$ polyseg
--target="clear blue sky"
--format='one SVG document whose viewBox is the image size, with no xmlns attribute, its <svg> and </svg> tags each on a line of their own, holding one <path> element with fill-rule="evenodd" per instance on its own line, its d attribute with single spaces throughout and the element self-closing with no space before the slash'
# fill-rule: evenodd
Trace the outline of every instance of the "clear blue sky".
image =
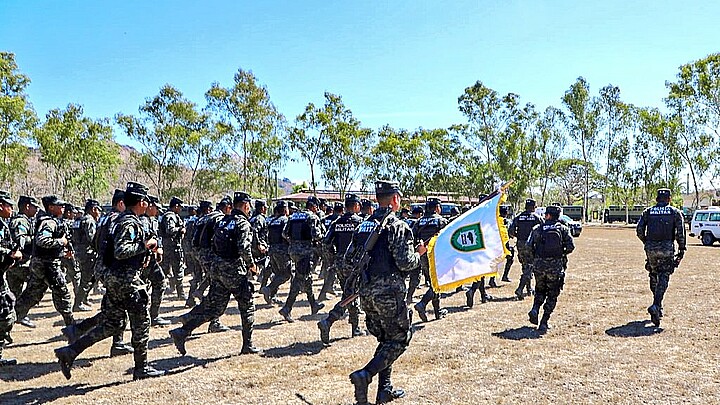
<svg viewBox="0 0 720 405">
<path fill-rule="evenodd" d="M 176 86 L 189 98 L 204 106 L 203 95 L 213 81 L 228 86 L 237 67 L 251 70 L 269 90 L 272 100 L 291 121 L 310 102 L 321 103 L 324 90 L 340 94 L 349 108 L 368 127 L 377 128 L 387 123 L 396 128 L 435 128 L 465 121 L 457 109 L 457 97 L 478 79 L 502 94 L 512 91 L 541 108 L 559 104 L 563 92 L 581 75 L 587 78 L 594 93 L 609 82 L 620 87 L 624 101 L 640 105 L 662 106 L 666 80 L 674 79 L 678 66 L 720 50 L 720 31 L 717 27 L 720 3 L 707 1 L 369 1 L 122 1 L 114 2 L 1 0 L 0 49 L 14 52 L 21 70 L 33 80 L 28 92 L 39 115 L 70 102 L 82 104 L 88 117 L 110 117 L 119 112 L 136 114 L 138 106 L 166 83 Z M 289 164 L 284 174 L 296 181 L 309 178 L 309 171 L 301 164 Z M 129 143 L 118 131 L 119 142 Z"/>
</svg>

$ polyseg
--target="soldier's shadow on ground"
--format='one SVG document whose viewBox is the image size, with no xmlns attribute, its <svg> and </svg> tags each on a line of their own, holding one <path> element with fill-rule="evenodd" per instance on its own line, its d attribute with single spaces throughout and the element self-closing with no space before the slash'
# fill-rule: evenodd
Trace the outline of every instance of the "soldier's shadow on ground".
<svg viewBox="0 0 720 405">
<path fill-rule="evenodd" d="M 662 332 L 664 330 L 660 327 L 656 327 L 648 320 L 643 320 L 639 321 L 632 321 L 624 325 L 610 328 L 605 331 L 606 334 L 613 337 L 640 337 L 651 336 Z"/>
<path fill-rule="evenodd" d="M 182 356 L 160 359 L 150 362 L 150 365 L 155 368 L 161 370 L 166 370 L 167 375 L 179 374 L 199 366 L 203 367 L 209 364 L 217 361 L 231 358 L 233 356 L 229 354 L 217 357 L 204 359 L 186 355 L 187 356 Z M 131 368 L 125 373 L 130 374 L 133 374 L 133 369 Z"/>
<path fill-rule="evenodd" d="M 39 362 L 37 363 L 20 363 L 14 366 L 5 368 L 0 368 L 0 380 L 7 381 L 27 381 L 35 379 L 54 372 L 60 372 L 60 365 L 56 362 Z M 75 361 L 72 368 L 82 368 L 91 366 L 93 361 L 104 358 L 104 356 L 97 356 L 99 357 L 85 358 L 80 358 Z M 0 400 L 0 404 L 4 404 L 7 402 Z"/>
<path fill-rule="evenodd" d="M 261 357 L 276 358 L 286 357 L 309 356 L 318 354 L 324 347 L 323 343 L 320 340 L 312 342 L 299 342 L 293 343 L 287 346 L 265 349 Z"/>
<path fill-rule="evenodd" d="M 124 381 L 116 381 L 106 384 L 89 386 L 84 384 L 76 384 L 67 386 L 49 387 L 45 387 L 30 389 L 24 388 L 0 394 L 0 403 L 6 405 L 40 403 L 45 403 L 62 398 L 68 398 L 72 396 L 81 396 L 98 389 L 101 389 L 119 385 L 124 383 Z"/>
<path fill-rule="evenodd" d="M 537 339 L 543 337 L 535 328 L 527 326 L 522 326 L 524 327 L 510 329 L 504 330 L 506 331 L 492 333 L 492 337 L 493 336 L 503 339 L 514 340 L 518 341 L 528 339 Z"/>
<path fill-rule="evenodd" d="M 12 345 L 6 346 L 8 347 L 19 348 L 31 346 L 45 345 L 46 344 L 60 342 L 65 342 L 66 339 L 62 336 L 58 335 L 44 341 L 36 342 L 30 342 L 18 343 L 14 342 Z"/>
</svg>

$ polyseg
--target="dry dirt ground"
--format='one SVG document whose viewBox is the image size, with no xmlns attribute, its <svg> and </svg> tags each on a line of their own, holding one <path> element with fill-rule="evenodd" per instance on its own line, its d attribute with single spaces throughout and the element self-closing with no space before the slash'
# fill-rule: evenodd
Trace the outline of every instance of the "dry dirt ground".
<svg viewBox="0 0 720 405">
<path fill-rule="evenodd" d="M 515 282 L 488 291 L 499 300 L 468 309 L 464 307 L 465 294 L 456 294 L 443 301 L 451 313 L 446 319 L 419 325 L 408 350 L 394 366 L 394 384 L 407 390 L 409 395 L 398 404 L 541 403 L 716 403 L 720 397 L 718 326 L 717 264 L 720 260 L 720 247 L 703 247 L 691 238 L 686 258 L 672 279 L 665 301 L 665 316 L 660 330 L 651 326 L 646 309 L 651 302 L 642 248 L 632 229 L 587 228 L 576 241 L 577 251 L 571 255 L 566 284 L 551 322 L 553 329 L 541 338 L 531 328 L 526 315 L 532 302 L 511 300 Z M 187 344 L 188 356 L 179 357 L 164 327 L 151 329 L 150 360 L 154 366 L 170 370 L 171 376 L 133 383 L 131 375 L 132 357 L 108 358 L 109 340 L 87 350 L 76 362 L 70 382 L 61 375 L 52 350 L 64 344 L 60 336 L 59 317 L 53 310 L 48 296 L 30 315 L 40 326 L 33 330 L 16 324 L 13 334 L 16 342 L 5 353 L 20 360 L 18 366 L 0 369 L 0 404 L 33 403 L 90 404 L 119 403 L 197 404 L 210 403 L 255 404 L 351 404 L 353 392 L 347 376 L 370 358 L 376 344 L 372 336 L 349 339 L 349 326 L 342 320 L 332 329 L 333 346 L 322 348 L 315 323 L 325 315 L 312 316 L 302 300 L 292 313 L 299 320 L 293 324 L 282 323 L 276 308 L 258 304 L 255 344 L 266 350 L 264 355 L 239 356 L 241 338 L 236 308 L 230 308 L 222 320 L 234 330 L 220 334 L 207 334 L 202 327 Z M 167 301 L 165 316 L 177 316 L 184 311 L 179 301 Z M 517 279 L 520 269 L 516 261 L 510 278 Z M 371 384 L 371 401 L 377 385 Z"/>
</svg>

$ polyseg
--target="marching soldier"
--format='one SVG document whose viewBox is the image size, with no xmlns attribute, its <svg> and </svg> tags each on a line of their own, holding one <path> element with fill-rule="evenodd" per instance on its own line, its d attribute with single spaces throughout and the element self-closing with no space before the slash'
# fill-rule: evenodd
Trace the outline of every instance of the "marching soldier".
<svg viewBox="0 0 720 405">
<path fill-rule="evenodd" d="M 178 299 L 187 300 L 184 290 L 183 284 L 183 280 L 185 268 L 184 259 L 184 254 L 182 246 L 182 240 L 185 233 L 185 228 L 184 223 L 179 214 L 181 212 L 183 201 L 176 197 L 172 197 L 169 204 L 169 210 L 163 215 L 160 226 L 164 256 L 161 264 L 165 273 L 168 278 L 170 291 L 176 291 Z"/>
<path fill-rule="evenodd" d="M 270 304 L 277 301 L 276 297 L 279 287 L 292 278 L 291 260 L 288 253 L 289 243 L 283 232 L 287 224 L 289 212 L 287 202 L 279 200 L 274 209 L 274 217 L 269 221 L 268 228 L 268 241 L 269 245 L 270 267 L 273 275 L 270 284 L 260 290 L 263 295 L 266 303 Z"/>
<path fill-rule="evenodd" d="M 425 244 L 443 228 L 448 224 L 448 220 L 440 216 L 441 208 L 441 201 L 436 198 L 429 198 L 426 203 L 424 216 L 418 219 L 413 230 L 414 236 Z M 447 314 L 447 310 L 440 308 L 440 295 L 433 290 L 431 285 L 419 302 L 414 307 L 424 323 L 428 321 L 426 310 L 427 303 L 432 302 L 434 311 L 435 319 L 441 319 Z M 420 259 L 420 263 L 422 271 L 426 280 L 430 281 L 429 264 L 427 254 L 423 254 Z"/>
<path fill-rule="evenodd" d="M 13 205 L 10 194 L 5 191 L 0 191 L 0 367 L 14 365 L 17 363 L 16 359 L 10 358 L 3 358 L 3 352 L 7 342 L 11 342 L 10 332 L 16 319 L 15 308 L 14 310 L 15 297 L 9 288 L 6 278 L 6 271 L 16 263 L 21 261 L 23 257 L 21 250 L 22 247 L 14 242 L 7 221 L 11 218 L 13 211 Z"/>
<path fill-rule="evenodd" d="M 13 239 L 13 243 L 18 246 L 22 254 L 22 259 L 16 262 L 15 266 L 9 268 L 6 274 L 8 285 L 15 298 L 19 298 L 23 290 L 24 286 L 29 280 L 31 274 L 30 265 L 33 248 L 33 241 L 35 236 L 34 225 L 35 216 L 39 206 L 37 201 L 34 197 L 26 196 L 20 196 L 18 200 L 18 208 L 19 212 L 10 220 L 10 231 Z M 19 320 L 18 323 L 28 327 L 34 328 L 35 324 L 27 317 Z"/>
<path fill-rule="evenodd" d="M 319 248 L 322 261 L 321 275 L 323 275 L 323 285 L 318 296 L 318 301 L 323 301 L 327 300 L 327 293 L 335 294 L 334 285 L 336 278 L 336 274 L 337 270 L 336 265 L 335 254 L 326 244 L 322 244 Z M 322 219 L 326 235 L 332 225 L 343 213 L 344 205 L 338 202 L 334 204 L 332 214 L 326 216 Z"/>
<path fill-rule="evenodd" d="M 76 220 L 77 225 L 73 225 L 74 235 L 75 251 L 78 265 L 81 271 L 81 276 L 78 291 L 78 295 L 75 299 L 74 311 L 86 311 L 91 310 L 88 300 L 88 295 L 92 286 L 95 282 L 94 272 L 97 255 L 92 243 L 96 231 L 97 223 L 101 213 L 100 205 L 97 200 L 87 199 L 84 209 L 85 214 L 78 220 Z"/>
<path fill-rule="evenodd" d="M 527 289 L 528 296 L 532 293 L 531 283 L 533 272 L 533 253 L 531 248 L 527 245 L 527 240 L 532 230 L 535 226 L 543 223 L 543 220 L 535 213 L 536 203 L 532 198 L 525 201 L 525 207 L 524 211 L 514 218 L 508 230 L 510 237 L 515 237 L 517 241 L 516 244 L 517 255 L 519 260 L 522 265 L 522 273 L 518 288 L 514 291 L 519 301 L 524 298 L 524 289 Z"/>
</svg>

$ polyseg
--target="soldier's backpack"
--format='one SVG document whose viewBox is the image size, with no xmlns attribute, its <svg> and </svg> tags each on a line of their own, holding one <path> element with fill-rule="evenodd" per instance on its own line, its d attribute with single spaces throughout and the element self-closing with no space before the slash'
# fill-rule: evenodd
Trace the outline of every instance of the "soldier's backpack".
<svg viewBox="0 0 720 405">
<path fill-rule="evenodd" d="M 168 217 L 169 212 L 162 215 L 159 222 L 158 236 L 162 238 L 167 238 L 170 236 L 167 231 L 167 227 Z"/>
<path fill-rule="evenodd" d="M 562 234 L 559 228 L 559 224 L 555 224 L 551 225 L 541 225 L 542 228 L 540 240 L 539 240 L 535 251 L 536 255 L 542 258 L 560 258 L 564 255 L 563 240 Z"/>
<path fill-rule="evenodd" d="M 215 253 L 222 258 L 229 259 L 234 259 L 238 257 L 237 246 L 237 238 L 235 230 L 236 224 L 235 218 L 232 216 L 226 216 L 216 226 L 212 240 L 213 244 L 213 249 Z"/>
</svg>

